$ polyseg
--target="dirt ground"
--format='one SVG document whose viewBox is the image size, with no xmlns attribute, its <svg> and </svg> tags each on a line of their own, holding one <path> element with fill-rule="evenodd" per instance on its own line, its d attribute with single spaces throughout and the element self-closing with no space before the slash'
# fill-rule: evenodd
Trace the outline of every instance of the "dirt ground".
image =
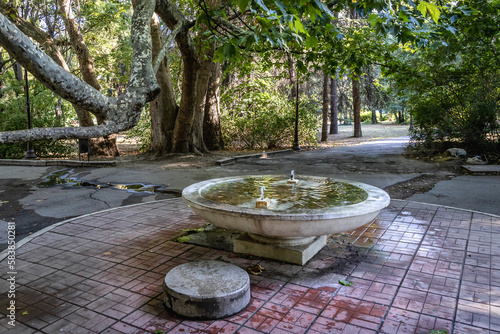
<svg viewBox="0 0 500 334">
<path fill-rule="evenodd" d="M 389 161 L 368 161 L 363 158 L 346 157 L 346 161 L 335 161 L 337 166 L 341 165 L 346 171 L 357 171 L 367 173 L 375 173 L 380 170 L 397 174 L 415 172 L 423 175 L 409 181 L 396 184 L 385 189 L 392 198 L 405 199 L 417 193 L 423 193 L 432 189 L 437 182 L 455 177 L 463 173 L 460 167 L 464 161 L 457 159 L 443 156 L 433 157 L 415 157 L 405 156 L 403 157 L 395 157 Z M 124 136 L 119 136 L 118 142 L 122 156 L 117 159 L 123 165 L 159 164 L 166 169 L 189 168 L 204 168 L 216 165 L 216 161 L 238 155 L 255 153 L 263 151 L 238 150 L 214 151 L 204 155 L 186 154 L 170 154 L 161 158 L 138 153 L 136 143 L 125 140 Z M 339 125 L 339 134 L 329 135 L 327 143 L 320 143 L 314 147 L 300 147 L 305 151 L 316 150 L 334 147 L 359 145 L 368 141 L 405 136 L 408 136 L 408 125 L 382 124 L 362 124 L 362 131 L 363 137 L 353 138 L 353 125 Z M 329 164 L 330 161 L 323 161 Z"/>
</svg>

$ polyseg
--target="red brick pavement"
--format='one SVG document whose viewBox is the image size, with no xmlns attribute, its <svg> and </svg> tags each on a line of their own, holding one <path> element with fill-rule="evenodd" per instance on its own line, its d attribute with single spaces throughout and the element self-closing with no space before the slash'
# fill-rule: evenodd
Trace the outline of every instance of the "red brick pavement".
<svg viewBox="0 0 500 334">
<path fill-rule="evenodd" d="M 10 326 L 7 308 L 12 299 L 7 296 L 9 291 L 7 259 L 1 261 L 2 275 L 0 310 L 0 332 L 19 333 L 186 333 L 427 333 L 434 329 L 443 329 L 451 333 L 500 333 L 500 218 L 485 214 L 412 202 L 395 201 L 371 224 L 351 232 L 333 236 L 325 248 L 304 267 L 172 241 L 183 229 L 199 227 L 204 224 L 179 198 L 104 211 L 61 223 L 22 243 L 16 252 L 16 326 Z M 171 268 L 190 261 L 212 259 L 226 261 L 244 268 L 258 263 L 266 270 L 260 275 L 251 275 L 251 304 L 240 313 L 225 319 L 213 321 L 197 321 L 182 319 L 169 313 L 162 304 L 162 280 Z M 340 285 L 340 279 L 353 283 L 352 287 Z"/>
</svg>

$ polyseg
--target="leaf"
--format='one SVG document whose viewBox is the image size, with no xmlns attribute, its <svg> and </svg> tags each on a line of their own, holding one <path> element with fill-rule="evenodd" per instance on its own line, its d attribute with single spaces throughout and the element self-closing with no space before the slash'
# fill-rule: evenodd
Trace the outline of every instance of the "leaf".
<svg viewBox="0 0 500 334">
<path fill-rule="evenodd" d="M 162 334 L 165 332 L 162 330 L 157 330 L 152 333 L 156 334 Z"/>
<path fill-rule="evenodd" d="M 294 27 L 296 32 L 301 32 L 309 36 L 309 35 L 304 26 L 300 20 L 301 19 L 296 18 L 294 22 Z"/>
<path fill-rule="evenodd" d="M 448 331 L 446 330 L 431 330 L 429 334 L 448 334 Z"/>
<path fill-rule="evenodd" d="M 21 314 L 24 315 L 28 315 L 28 311 L 25 311 Z"/>
<path fill-rule="evenodd" d="M 326 7 L 323 3 L 318 0 L 314 0 L 314 1 L 319 8 L 324 12 L 325 12 L 331 17 L 335 16 L 333 14 L 328 7 Z"/>
<path fill-rule="evenodd" d="M 353 283 L 349 282 L 350 281 L 342 280 L 343 279 L 339 280 L 339 282 L 341 285 L 350 287 L 353 286 Z"/>
<path fill-rule="evenodd" d="M 440 11 L 438 7 L 436 5 L 429 3 L 425 1 L 421 1 L 417 8 L 422 14 L 425 17 L 429 12 L 429 15 L 433 20 L 436 24 L 437 23 L 440 15 Z"/>
<path fill-rule="evenodd" d="M 257 264 L 256 265 L 250 266 L 247 269 L 248 272 L 254 275 L 258 275 L 262 273 L 264 270 L 264 268 Z"/>
<path fill-rule="evenodd" d="M 248 9 L 248 8 L 250 4 L 251 0 L 237 0 L 237 4 L 242 14 L 243 13 Z"/>
<path fill-rule="evenodd" d="M 286 7 L 281 1 L 277 0 L 275 0 L 275 3 L 282 13 L 283 15 L 287 15 L 288 13 Z"/>
<path fill-rule="evenodd" d="M 438 22 L 440 15 L 440 11 L 438 7 L 433 4 L 428 3 L 427 7 L 431 17 L 435 23 L 439 23 Z"/>
<path fill-rule="evenodd" d="M 107 251 L 107 252 L 102 253 L 102 255 L 111 255 L 111 252 Z"/>
<path fill-rule="evenodd" d="M 306 40 L 306 47 L 311 48 L 317 46 L 318 42 L 318 39 L 314 36 L 308 36 Z"/>
<path fill-rule="evenodd" d="M 274 14 L 277 13 L 273 10 L 271 10 L 264 4 L 263 0 L 255 0 L 256 3 L 269 14 Z"/>
<path fill-rule="evenodd" d="M 427 8 L 424 1 L 421 1 L 417 7 L 417 10 L 419 10 L 425 18 L 427 12 Z"/>
</svg>

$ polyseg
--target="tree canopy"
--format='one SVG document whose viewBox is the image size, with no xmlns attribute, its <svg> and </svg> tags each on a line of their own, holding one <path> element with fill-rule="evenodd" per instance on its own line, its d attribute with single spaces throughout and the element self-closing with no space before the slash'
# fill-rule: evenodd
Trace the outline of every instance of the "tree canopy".
<svg viewBox="0 0 500 334">
<path fill-rule="evenodd" d="M 151 105 L 152 140 L 157 150 L 164 152 L 207 151 L 205 133 L 218 133 L 206 125 L 211 113 L 216 113 L 220 82 L 220 64 L 226 68 L 237 68 L 240 73 L 250 73 L 249 61 L 259 61 L 264 71 L 273 67 L 280 67 L 293 78 L 295 71 L 305 77 L 317 70 L 332 76 L 349 71 L 356 78 L 362 77 L 370 66 L 382 66 L 384 75 L 394 75 L 396 84 L 406 82 L 418 96 L 418 80 L 435 80 L 423 74 L 439 73 L 429 63 L 442 69 L 449 63 L 457 60 L 457 53 L 473 65 L 473 57 L 497 61 L 498 39 L 498 1 L 475 0 L 454 2 L 361 0 L 357 1 L 246 0 L 208 1 L 137 0 L 132 2 L 134 8 L 126 1 L 89 1 L 80 6 L 68 0 L 42 2 L 33 1 L 11 1 L 0 5 L 0 45 L 14 59 L 50 90 L 73 105 L 82 124 L 85 111 L 96 117 L 97 125 L 90 121 L 83 127 L 56 127 L 0 132 L 0 143 L 47 139 L 53 140 L 107 136 L 136 126 L 145 107 Z M 79 70 L 68 68 L 67 51 L 70 46 L 79 62 Z M 179 55 L 178 68 L 164 56 L 175 47 Z M 122 36 L 112 43 L 98 37 L 100 29 L 110 36 Z M 181 76 L 178 80 L 172 77 L 173 71 Z M 174 80 L 178 85 L 178 91 L 173 85 Z M 400 87 L 399 92 L 408 91 Z"/>
</svg>

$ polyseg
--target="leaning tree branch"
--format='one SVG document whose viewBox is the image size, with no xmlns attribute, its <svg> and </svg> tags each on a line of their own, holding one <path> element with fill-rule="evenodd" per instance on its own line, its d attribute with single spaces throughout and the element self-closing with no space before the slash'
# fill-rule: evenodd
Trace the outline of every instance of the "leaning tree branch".
<svg viewBox="0 0 500 334">
<path fill-rule="evenodd" d="M 86 138 L 99 137 L 130 129 L 138 123 L 144 105 L 155 98 L 159 93 L 160 89 L 155 77 L 152 64 L 152 49 L 149 23 L 155 7 L 155 0 L 142 0 L 134 12 L 131 29 L 133 50 L 132 69 L 129 83 L 124 93 L 115 98 L 105 96 L 82 80 L 61 68 L 53 59 L 48 56 L 12 23 L 0 13 L 0 46 L 4 47 L 16 60 L 48 88 L 61 97 L 78 106 L 87 109 L 95 114 L 99 112 L 105 121 L 101 125 L 82 128 L 38 128 L 18 131 L 0 132 L 0 144 L 14 142 L 31 141 L 45 139 L 55 140 L 71 138 Z"/>
<path fill-rule="evenodd" d="M 162 47 L 162 48 L 156 58 L 153 62 L 153 72 L 156 74 L 160 66 L 161 62 L 164 58 L 169 48 L 175 37 L 182 27 L 182 24 L 178 23 L 174 28 L 166 39 Z"/>
<path fill-rule="evenodd" d="M 68 127 L 46 128 L 36 128 L 25 130 L 0 132 L 0 144 L 7 143 L 41 140 L 53 140 L 85 138 L 90 138 L 101 137 L 127 130 L 134 126 L 133 124 L 118 124 L 111 122 L 107 123 L 109 124 L 86 127 Z"/>
<path fill-rule="evenodd" d="M 90 86 L 82 80 L 61 68 L 53 59 L 46 54 L 36 45 L 12 23 L 6 19 L 4 15 L 0 14 L 0 45 L 4 47 L 16 60 L 21 65 L 25 68 L 49 89 L 63 98 L 86 109 L 105 114 L 110 109 L 111 99 L 106 97 Z"/>
<path fill-rule="evenodd" d="M 36 41 L 45 49 L 47 54 L 53 58 L 56 62 L 66 70 L 70 71 L 61 53 L 56 45 L 54 41 L 49 35 L 34 24 L 19 16 L 6 4 L 0 2 L 0 12 L 3 14 L 21 30 L 25 34 L 29 37 Z"/>
</svg>

